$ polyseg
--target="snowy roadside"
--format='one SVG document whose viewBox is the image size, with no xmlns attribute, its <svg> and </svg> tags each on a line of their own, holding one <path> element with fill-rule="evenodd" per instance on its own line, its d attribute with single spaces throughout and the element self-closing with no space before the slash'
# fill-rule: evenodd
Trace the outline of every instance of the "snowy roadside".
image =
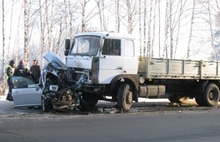
<svg viewBox="0 0 220 142">
<path fill-rule="evenodd" d="M 6 95 L 0 95 L 0 101 L 2 101 L 6 100 Z"/>
<path fill-rule="evenodd" d="M 31 113 L 38 113 L 42 111 L 39 109 L 29 109 L 26 107 L 24 107 L 14 108 L 14 103 L 15 102 L 6 100 L 6 96 L 8 95 L 0 95 L 0 114 L 22 114 L 26 113 L 24 114 Z M 168 99 L 153 99 L 139 98 L 139 102 L 141 103 L 135 103 L 134 106 L 136 106 L 143 105 L 151 103 L 167 103 L 169 102 Z M 100 101 L 99 101 L 97 105 L 97 106 L 105 108 L 109 108 L 113 107 L 118 103 L 114 102 Z"/>
</svg>

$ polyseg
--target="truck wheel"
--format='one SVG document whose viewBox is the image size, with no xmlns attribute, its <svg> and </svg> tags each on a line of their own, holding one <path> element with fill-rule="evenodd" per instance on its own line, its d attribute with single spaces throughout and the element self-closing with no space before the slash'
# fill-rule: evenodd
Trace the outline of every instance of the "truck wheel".
<svg viewBox="0 0 220 142">
<path fill-rule="evenodd" d="M 46 99 L 42 96 L 41 97 L 41 104 L 42 108 L 41 106 L 43 112 L 49 112 L 50 108 L 50 106 L 48 100 Z"/>
<path fill-rule="evenodd" d="M 206 88 L 204 94 L 203 92 L 203 97 L 202 97 L 204 100 L 206 106 L 217 106 L 217 105 L 219 101 L 219 90 L 218 85 L 217 87 L 214 83 L 210 83 Z"/>
<path fill-rule="evenodd" d="M 122 84 L 119 88 L 117 95 L 117 98 L 118 108 L 123 111 L 127 111 L 131 108 L 133 100 L 133 95 L 130 85 L 126 84 Z"/>
<path fill-rule="evenodd" d="M 86 103 L 87 103 L 91 106 L 95 106 L 98 102 L 98 98 L 92 94 L 83 94 L 82 96 Z M 91 97 L 91 95 L 92 95 L 92 96 Z"/>
<path fill-rule="evenodd" d="M 200 106 L 205 106 L 206 105 L 205 100 L 204 100 L 202 95 L 196 95 L 195 99 L 196 103 Z"/>
</svg>

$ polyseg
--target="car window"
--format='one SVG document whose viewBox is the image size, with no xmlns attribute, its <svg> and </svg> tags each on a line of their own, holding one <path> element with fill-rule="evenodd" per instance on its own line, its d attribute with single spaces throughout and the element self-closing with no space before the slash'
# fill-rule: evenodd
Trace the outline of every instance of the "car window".
<svg viewBox="0 0 220 142">
<path fill-rule="evenodd" d="M 14 76 L 11 78 L 14 86 L 12 87 L 15 88 L 32 88 L 36 86 L 36 82 L 31 78 L 28 78 L 20 76 Z"/>
</svg>

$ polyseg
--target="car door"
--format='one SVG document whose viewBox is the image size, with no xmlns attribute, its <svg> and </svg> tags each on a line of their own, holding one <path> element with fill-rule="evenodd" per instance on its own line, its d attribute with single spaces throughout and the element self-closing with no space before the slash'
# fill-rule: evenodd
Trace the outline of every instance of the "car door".
<svg viewBox="0 0 220 142">
<path fill-rule="evenodd" d="M 20 76 L 14 76 L 11 78 L 14 86 L 12 90 L 12 94 L 14 102 L 14 107 L 23 107 L 28 106 L 26 107 L 35 106 L 41 106 L 41 90 L 39 89 L 37 89 L 37 84 L 30 78 L 28 78 Z"/>
</svg>

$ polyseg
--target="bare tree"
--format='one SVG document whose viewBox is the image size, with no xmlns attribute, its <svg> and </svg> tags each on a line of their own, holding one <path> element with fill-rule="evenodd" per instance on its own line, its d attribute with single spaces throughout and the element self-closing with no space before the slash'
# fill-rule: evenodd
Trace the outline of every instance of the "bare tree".
<svg viewBox="0 0 220 142">
<path fill-rule="evenodd" d="M 154 50 L 155 38 L 156 32 L 155 34 L 156 30 L 156 23 L 155 25 L 156 21 L 156 9 L 157 1 L 156 0 L 151 3 L 155 2 L 154 3 L 154 7 L 152 7 L 153 9 L 153 20 L 152 24 L 153 22 L 152 28 L 152 32 L 151 45 L 150 43 L 151 49 L 151 53 L 150 53 L 152 58 L 153 56 L 154 58 Z"/>
<path fill-rule="evenodd" d="M 132 18 L 133 20 L 132 13 L 132 9 L 131 5 L 132 7 L 131 2 L 130 0 L 126 0 L 127 12 L 127 21 L 128 25 L 127 28 L 128 33 L 131 34 L 133 30 L 132 23 Z"/>
<path fill-rule="evenodd" d="M 6 67 L 5 62 L 5 30 L 4 26 L 5 22 L 5 10 L 4 5 L 5 7 L 4 2 L 4 0 L 2 0 L 2 72 L 3 82 L 3 86 L 0 87 L 3 89 L 2 92 L 5 92 L 6 81 L 4 77 L 5 75 L 5 71 L 4 71 Z"/>
<path fill-rule="evenodd" d="M 167 58 L 168 56 L 168 47 L 167 43 L 168 39 L 168 32 L 170 24 L 169 26 L 169 19 L 170 21 L 169 16 L 169 4 L 168 0 L 166 0 L 166 5 L 165 20 L 164 35 L 164 46 L 163 55 L 162 55 L 164 59 L 164 57 Z"/>
<path fill-rule="evenodd" d="M 141 58 L 142 56 L 142 49 L 143 51 L 142 46 L 142 0 L 139 0 L 139 42 L 140 46 L 139 44 L 140 48 L 140 54 L 139 52 Z"/>
<path fill-rule="evenodd" d="M 11 42 L 11 38 L 12 26 L 13 20 L 13 16 L 14 12 L 13 14 L 14 4 L 14 0 L 12 0 L 11 6 L 11 10 L 10 21 L 10 25 L 8 39 L 9 37 L 8 42 L 8 57 L 10 54 L 11 49 L 10 51 L 11 43 L 10 45 Z"/>
<path fill-rule="evenodd" d="M 103 8 L 102 8 L 104 1 L 100 0 L 95 0 L 98 7 L 98 9 L 99 13 L 98 11 L 99 15 L 100 27 L 101 32 L 102 30 L 103 32 L 103 21 L 102 17 L 103 19 L 102 12 Z"/>
<path fill-rule="evenodd" d="M 173 35 L 174 27 L 172 25 L 172 5 L 173 7 L 172 3 L 173 5 L 172 0 L 170 0 L 169 3 L 169 25 L 170 39 L 170 58 L 173 58 Z"/>
<path fill-rule="evenodd" d="M 217 52 L 215 48 L 214 43 L 215 39 L 214 41 L 213 27 L 212 22 L 213 24 L 212 18 L 211 5 L 209 0 L 208 1 L 208 8 L 209 22 L 210 29 L 211 41 L 211 48 L 213 49 L 214 55 L 214 60 L 217 60 Z"/>
<path fill-rule="evenodd" d="M 41 52 L 41 56 L 40 60 L 41 58 L 41 62 L 43 65 L 44 59 L 43 61 L 43 56 L 45 52 L 45 35 L 44 37 L 45 33 L 45 26 L 46 22 L 47 8 L 47 0 L 44 2 L 46 3 L 42 3 L 41 0 L 39 0 L 39 4 L 40 10 L 39 9 L 40 17 L 40 46 Z M 43 11 L 43 7 L 45 7 L 44 11 Z M 44 12 L 45 12 L 44 16 L 43 13 Z"/>
<path fill-rule="evenodd" d="M 81 26 L 82 32 L 85 32 L 86 30 L 86 22 L 85 15 L 87 3 L 91 0 L 82 0 L 80 4 L 81 4 L 82 11 L 81 15 L 82 13 L 82 17 Z"/>
<path fill-rule="evenodd" d="M 178 13 L 179 13 L 178 16 L 177 20 L 178 18 L 177 24 L 178 22 L 177 26 L 176 35 L 175 43 L 176 41 L 174 52 L 174 58 L 176 58 L 177 49 L 179 41 L 179 38 L 181 26 L 181 21 L 183 13 L 183 9 L 186 4 L 186 1 L 188 0 L 183 1 L 185 0 L 181 0 L 180 4 L 179 2 L 180 7 Z"/>
<path fill-rule="evenodd" d="M 120 21 L 120 2 L 119 4 L 120 1 L 119 0 L 115 0 L 115 20 L 116 18 L 115 23 L 117 33 L 118 32 L 120 32 L 120 24 L 121 26 Z"/>
<path fill-rule="evenodd" d="M 144 14 L 143 25 L 143 30 L 144 28 L 143 33 L 143 40 L 144 38 L 143 45 L 143 52 L 145 57 L 146 55 L 146 22 L 147 18 L 146 20 L 147 14 L 147 7 L 146 9 L 147 4 L 146 0 L 144 0 L 144 11 L 143 9 L 144 13 L 143 16 Z"/>
<path fill-rule="evenodd" d="M 147 42 L 147 56 L 150 57 L 151 56 L 150 53 L 152 47 L 151 46 L 151 33 L 152 35 L 151 31 L 152 32 L 151 28 L 152 24 L 152 14 L 153 10 L 152 12 L 153 4 L 153 0 L 150 0 L 150 2 L 149 7 L 150 5 L 149 17 L 148 22 L 149 20 L 148 25 L 148 32 L 147 37 L 148 35 Z"/>
<path fill-rule="evenodd" d="M 27 63 L 29 59 L 29 12 L 30 12 L 28 0 L 24 0 L 24 59 Z"/>
<path fill-rule="evenodd" d="M 159 56 L 160 58 L 161 56 L 161 13 L 160 11 L 161 7 L 161 3 L 160 5 L 161 1 L 159 0 L 158 1 L 158 44 L 159 52 L 158 50 Z"/>
<path fill-rule="evenodd" d="M 16 41 L 14 47 L 15 45 L 15 50 L 13 50 L 13 54 L 16 56 L 15 59 L 18 59 L 18 56 L 21 54 L 23 54 L 23 52 L 21 53 L 22 52 L 18 49 L 21 48 L 20 45 L 21 40 L 20 35 L 20 29 L 19 31 L 21 24 L 20 26 L 21 19 L 22 21 L 21 17 L 23 10 L 23 8 L 20 8 L 20 10 L 19 15 L 17 20 L 16 18 L 17 22 L 17 29 L 16 34 L 17 32 L 16 37 Z M 23 6 L 23 2 L 24 3 L 23 1 L 21 5 Z"/>
<path fill-rule="evenodd" d="M 188 43 L 187 48 L 187 60 L 189 58 L 190 54 L 190 44 L 192 40 L 192 36 L 193 28 L 194 21 L 195 9 L 195 0 L 193 0 L 193 4 L 191 17 L 190 30 Z"/>
<path fill-rule="evenodd" d="M 52 15 L 47 15 L 47 19 L 46 20 L 48 29 L 47 27 L 47 36 L 48 34 L 47 38 L 48 46 L 48 50 L 52 51 L 52 45 L 53 35 L 52 35 L 54 23 L 54 0 L 51 0 L 51 5 L 50 3 L 51 7 L 50 14 Z M 49 24 L 49 20 L 50 18 L 50 22 Z"/>
</svg>

